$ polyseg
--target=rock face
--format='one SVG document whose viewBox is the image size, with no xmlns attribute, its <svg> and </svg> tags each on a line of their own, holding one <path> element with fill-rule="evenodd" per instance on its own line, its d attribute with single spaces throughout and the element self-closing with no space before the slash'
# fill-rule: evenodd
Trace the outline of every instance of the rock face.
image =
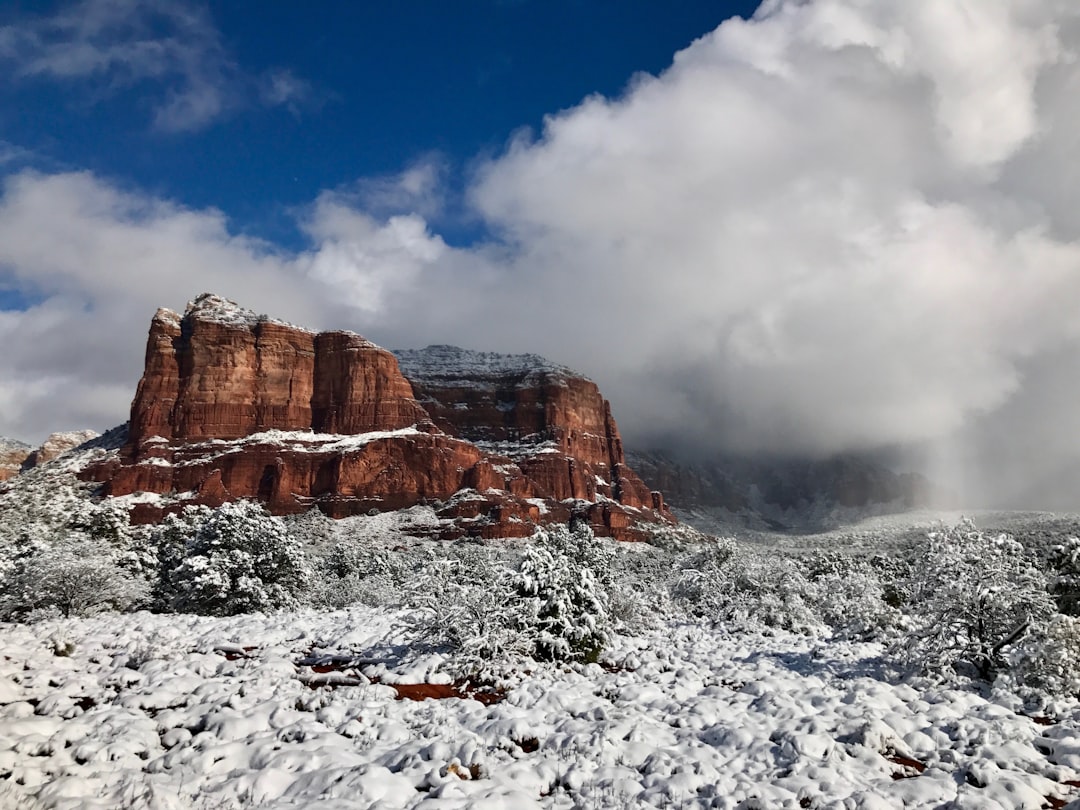
<svg viewBox="0 0 1080 810">
<path fill-rule="evenodd" d="M 70 450 L 98 437 L 99 433 L 89 430 L 53 433 L 36 449 L 22 442 L 0 437 L 0 481 L 10 480 L 21 472 L 49 462 Z"/>
<path fill-rule="evenodd" d="M 29 469 L 49 462 L 70 450 L 99 437 L 100 434 L 92 430 L 82 430 L 53 433 L 46 439 L 44 443 L 32 452 L 23 463 L 23 469 Z"/>
<path fill-rule="evenodd" d="M 30 445 L 0 436 L 0 481 L 9 480 L 19 474 L 25 462 L 32 452 Z"/>
<path fill-rule="evenodd" d="M 659 493 L 652 493 L 627 466 L 610 408 L 593 382 L 534 356 L 500 356 L 439 346 L 395 356 L 357 335 L 345 332 L 315 333 L 260 316 L 207 293 L 190 304 L 183 317 L 163 308 L 152 319 L 143 374 L 132 407 L 128 441 L 118 456 L 89 468 L 83 476 L 104 483 L 105 494 L 117 497 L 148 493 L 167 496 L 160 500 L 136 497 L 135 519 L 152 521 L 188 502 L 214 505 L 235 498 L 258 498 L 277 514 L 300 512 L 315 506 L 334 517 L 433 503 L 440 518 L 439 536 L 529 536 L 538 524 L 584 517 L 598 533 L 626 540 L 641 539 L 643 523 L 672 521 Z"/>
<path fill-rule="evenodd" d="M 490 451 L 510 456 L 545 497 L 556 500 L 573 499 L 595 501 L 598 496 L 631 506 L 664 509 L 660 501 L 627 466 L 621 440 L 608 403 L 592 381 L 534 355 L 504 355 L 469 351 L 449 346 L 431 346 L 426 349 L 396 352 L 404 374 L 410 379 L 415 394 L 440 429 Z"/>
</svg>

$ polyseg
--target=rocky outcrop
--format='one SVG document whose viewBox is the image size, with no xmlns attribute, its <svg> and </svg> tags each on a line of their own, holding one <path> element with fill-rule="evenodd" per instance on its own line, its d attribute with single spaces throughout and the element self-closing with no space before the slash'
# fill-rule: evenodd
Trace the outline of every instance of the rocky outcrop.
<svg viewBox="0 0 1080 810">
<path fill-rule="evenodd" d="M 3 437 L 0 437 L 0 481 L 9 480 L 19 474 L 25 462 L 32 452 L 31 446 L 25 443 Z"/>
<path fill-rule="evenodd" d="M 158 310 L 151 323 L 144 372 L 133 403 L 130 428 L 133 447 L 149 437 L 183 440 L 207 438 L 236 439 L 266 430 L 313 430 L 317 432 L 348 434 L 402 428 L 428 419 L 426 413 L 413 400 L 411 388 L 398 369 L 393 355 L 358 336 L 344 331 L 319 334 L 252 314 L 214 296 L 202 296 L 194 302 L 183 318 L 166 309 Z"/>
<path fill-rule="evenodd" d="M 72 449 L 100 436 L 97 432 L 89 430 L 52 433 L 39 447 L 34 448 L 22 442 L 0 437 L 0 481 L 9 480 L 24 471 L 48 463 Z"/>
<path fill-rule="evenodd" d="M 23 469 L 28 469 L 48 463 L 71 450 L 97 438 L 101 435 L 94 430 L 82 430 L 53 433 L 37 448 L 31 453 L 23 463 Z"/>
<path fill-rule="evenodd" d="M 394 355 L 357 335 L 345 332 L 315 333 L 258 315 L 206 294 L 190 304 L 183 317 L 162 309 L 152 319 L 143 374 L 132 407 L 128 441 L 120 453 L 87 469 L 83 476 L 104 483 L 104 494 L 116 497 L 156 494 L 166 498 L 136 497 L 135 517 L 149 522 L 184 503 L 217 504 L 234 498 L 258 498 L 277 514 L 300 512 L 315 506 L 335 517 L 430 503 L 440 517 L 440 536 L 526 537 L 541 523 L 584 517 L 602 534 L 629 540 L 642 537 L 642 523 L 672 520 L 658 493 L 651 493 L 627 465 L 611 410 L 592 381 L 531 356 L 501 357 L 441 347 L 401 354 L 405 374 Z"/>
<path fill-rule="evenodd" d="M 555 500 L 576 499 L 585 500 L 610 499 L 629 506 L 663 509 L 660 502 L 626 464 L 622 441 L 608 404 L 593 381 L 535 355 L 507 355 L 470 351 L 450 346 L 430 346 L 423 350 L 396 351 L 403 372 L 411 382 L 415 395 L 441 430 L 495 452 L 509 454 L 544 497 Z"/>
</svg>

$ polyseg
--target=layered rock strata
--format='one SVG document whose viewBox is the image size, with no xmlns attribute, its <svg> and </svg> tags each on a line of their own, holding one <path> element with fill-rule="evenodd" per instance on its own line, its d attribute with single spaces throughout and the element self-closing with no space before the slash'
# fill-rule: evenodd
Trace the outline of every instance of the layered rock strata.
<svg viewBox="0 0 1080 810">
<path fill-rule="evenodd" d="M 117 456 L 89 468 L 84 476 L 103 483 L 108 496 L 166 495 L 166 500 L 132 497 L 135 518 L 148 523 L 186 503 L 218 504 L 235 498 L 259 498 L 277 515 L 317 508 L 335 517 L 431 504 L 440 518 L 439 536 L 513 537 L 530 535 L 538 525 L 582 516 L 601 534 L 627 540 L 642 538 L 642 524 L 672 520 L 659 493 L 651 493 L 625 463 L 621 441 L 609 407 L 592 381 L 531 356 L 484 355 L 445 347 L 402 353 L 402 369 L 394 355 L 357 335 L 345 332 L 316 333 L 260 316 L 207 293 L 190 304 L 183 317 L 163 308 L 152 319 L 143 374 L 132 407 L 128 442 Z"/>
</svg>

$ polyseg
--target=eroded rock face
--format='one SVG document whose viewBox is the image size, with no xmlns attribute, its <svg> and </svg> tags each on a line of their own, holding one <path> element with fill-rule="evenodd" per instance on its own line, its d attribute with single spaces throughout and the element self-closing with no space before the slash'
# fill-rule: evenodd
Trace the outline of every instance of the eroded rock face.
<svg viewBox="0 0 1080 810">
<path fill-rule="evenodd" d="M 535 355 L 503 355 L 465 350 L 449 346 L 431 346 L 423 350 L 396 351 L 403 373 L 409 378 L 418 399 L 443 431 L 512 457 L 543 496 L 554 500 L 575 499 L 594 501 L 608 498 L 628 506 L 654 508 L 654 496 L 626 464 L 622 442 L 608 402 L 604 399 L 595 383 L 563 367 L 552 364 Z"/>
<path fill-rule="evenodd" d="M 151 322 L 144 373 L 133 402 L 128 442 L 117 457 L 89 468 L 84 476 L 105 483 L 105 493 L 116 497 L 144 493 L 168 495 L 164 500 L 141 499 L 134 513 L 138 520 L 153 521 L 186 503 L 218 504 L 235 498 L 259 498 L 276 514 L 301 512 L 315 506 L 336 517 L 430 503 L 441 518 L 441 536 L 509 537 L 530 535 L 538 524 L 584 517 L 601 534 L 627 540 L 642 538 L 641 523 L 672 520 L 658 493 L 652 493 L 625 464 L 621 440 L 607 404 L 592 381 L 532 356 L 481 355 L 443 346 L 402 354 L 402 369 L 394 355 L 357 335 L 345 332 L 316 333 L 259 316 L 215 296 L 205 294 L 191 303 L 183 316 L 160 309 Z"/>
<path fill-rule="evenodd" d="M 70 450 L 98 437 L 98 433 L 91 430 L 52 433 L 39 447 L 34 448 L 22 442 L 0 437 L 0 482 L 12 479 L 23 471 L 49 462 Z"/>
<path fill-rule="evenodd" d="M 0 482 L 9 480 L 19 474 L 25 461 L 33 453 L 30 445 L 0 436 Z"/>
</svg>

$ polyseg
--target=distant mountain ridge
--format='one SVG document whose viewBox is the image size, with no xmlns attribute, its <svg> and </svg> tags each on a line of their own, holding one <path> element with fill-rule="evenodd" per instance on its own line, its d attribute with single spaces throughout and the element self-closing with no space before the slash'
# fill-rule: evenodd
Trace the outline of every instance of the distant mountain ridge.
<svg viewBox="0 0 1080 810">
<path fill-rule="evenodd" d="M 727 525 L 780 531 L 829 529 L 875 515 L 887 514 L 940 505 L 950 497 L 921 474 L 895 472 L 880 464 L 852 456 L 838 456 L 821 460 L 752 459 L 718 456 L 708 460 L 687 461 L 659 451 L 628 451 L 630 461 L 649 486 L 663 490 L 668 503 L 683 520 L 704 531 L 715 531 Z"/>
</svg>

